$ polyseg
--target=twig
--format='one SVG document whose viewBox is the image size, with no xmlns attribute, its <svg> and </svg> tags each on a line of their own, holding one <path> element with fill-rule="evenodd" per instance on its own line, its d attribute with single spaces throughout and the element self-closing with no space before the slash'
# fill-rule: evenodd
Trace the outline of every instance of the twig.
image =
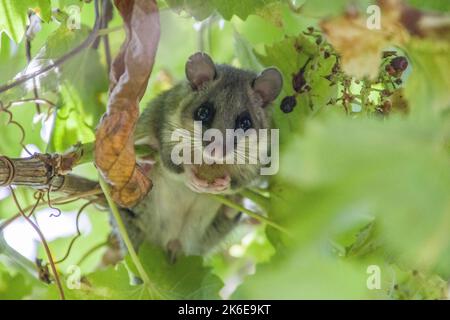
<svg viewBox="0 0 450 320">
<path fill-rule="evenodd" d="M 31 42 L 33 39 L 35 35 L 34 28 L 35 22 L 34 24 L 35 13 L 32 11 L 30 11 L 28 16 L 30 23 L 27 27 L 27 31 L 25 37 L 26 38 L 25 45 L 25 51 L 27 63 L 28 66 L 30 64 L 32 59 L 31 52 Z M 35 98 L 38 98 L 38 94 L 36 80 L 34 77 L 33 82 L 33 93 Z M 40 114 L 41 110 L 40 105 L 37 101 L 35 104 L 37 113 Z"/>
<path fill-rule="evenodd" d="M 272 227 L 290 236 L 292 236 L 292 235 L 288 230 L 269 219 L 246 208 L 230 200 L 223 196 L 214 194 L 209 195 L 219 202 L 229 207 L 242 212 L 259 221 L 263 222 Z"/>
<path fill-rule="evenodd" d="M 26 54 L 27 64 L 29 65 L 32 59 L 31 54 L 31 40 L 28 36 L 26 39 Z M 37 100 L 39 97 L 37 87 L 36 80 L 37 79 L 33 78 L 33 94 L 35 99 Z M 39 102 L 36 101 L 35 104 L 37 113 L 40 114 L 41 112 L 40 106 Z"/>
<path fill-rule="evenodd" d="M 25 131 L 21 124 L 15 121 L 14 121 L 12 112 L 7 109 L 4 105 L 0 99 L 0 112 L 4 112 L 7 114 L 9 118 L 6 125 L 12 124 L 16 126 L 21 131 L 21 135 L 19 143 L 26 152 L 30 155 L 31 155 L 31 153 L 27 148 L 24 143 L 25 137 Z"/>
<path fill-rule="evenodd" d="M 101 189 L 98 188 L 84 192 L 79 193 L 61 197 L 52 200 L 53 205 L 61 205 L 76 201 L 93 196 L 97 196 L 103 193 Z M 4 229 L 14 221 L 21 216 L 20 212 L 0 224 L 0 232 L 3 232 Z M 24 209 L 25 212 L 30 210 L 36 205 L 36 209 L 48 204 L 44 202 L 39 204 L 32 205 Z M 99 201 L 100 203 L 100 198 Z"/>
<path fill-rule="evenodd" d="M 13 197 L 15 204 L 19 210 L 21 214 L 33 228 L 37 233 L 43 245 L 51 267 L 60 296 L 61 300 L 65 300 L 64 290 L 63 290 L 61 282 L 58 274 L 47 242 L 43 234 L 39 228 L 22 209 L 15 194 L 14 190 L 10 185 L 9 187 L 10 191 Z M 31 211 L 30 215 L 33 213 Z"/>
<path fill-rule="evenodd" d="M 67 259 L 70 254 L 72 248 L 76 240 L 81 236 L 81 232 L 79 228 L 79 219 L 81 215 L 81 214 L 84 210 L 87 207 L 93 203 L 93 201 L 91 200 L 83 205 L 78 211 L 77 215 L 76 216 L 76 228 L 77 234 L 73 237 L 71 241 L 64 257 L 54 262 L 56 264 L 57 264 L 61 263 Z"/>
<path fill-rule="evenodd" d="M 89 256 L 99 249 L 107 245 L 108 243 L 108 241 L 104 241 L 94 246 L 86 252 L 78 262 L 77 265 L 81 265 Z"/>
<path fill-rule="evenodd" d="M 56 104 L 51 101 L 44 98 L 37 97 L 39 98 L 29 98 L 16 100 L 11 102 L 6 106 L 5 107 L 6 110 L 10 106 L 18 105 L 30 102 L 35 102 L 39 104 L 47 104 L 52 107 L 56 107 Z"/>
<path fill-rule="evenodd" d="M 112 20 L 113 16 L 113 7 L 111 1 L 112 0 L 102 0 L 103 2 L 102 21 L 101 26 L 102 30 L 108 29 L 108 25 L 111 20 Z M 112 61 L 110 46 L 109 39 L 109 34 L 106 34 L 102 36 L 102 37 L 105 54 L 106 63 L 107 67 L 108 75 L 110 74 L 110 70 Z"/>
</svg>

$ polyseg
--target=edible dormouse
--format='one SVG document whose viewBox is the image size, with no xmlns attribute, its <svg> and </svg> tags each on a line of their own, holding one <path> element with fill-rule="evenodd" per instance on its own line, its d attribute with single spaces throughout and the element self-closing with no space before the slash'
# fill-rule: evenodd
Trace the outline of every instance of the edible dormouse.
<svg viewBox="0 0 450 320">
<path fill-rule="evenodd" d="M 228 164 L 216 160 L 230 156 L 229 151 L 225 146 L 228 138 L 227 129 L 238 130 L 244 133 L 251 129 L 269 129 L 271 125 L 271 110 L 270 105 L 280 93 L 283 82 L 281 74 L 276 68 L 267 68 L 258 74 L 223 64 L 215 64 L 206 53 L 196 53 L 187 60 L 185 68 L 186 79 L 152 100 L 140 116 L 135 132 L 135 144 L 145 144 L 151 147 L 155 152 L 148 175 L 153 183 L 153 188 L 145 198 L 134 208 L 122 211 L 129 233 L 136 247 L 143 242 L 148 241 L 166 249 L 171 260 L 175 259 L 179 254 L 200 255 L 207 253 L 219 243 L 233 228 L 239 220 L 240 212 L 221 205 L 208 194 L 223 194 L 235 201 L 241 201 L 237 193 L 240 189 L 258 181 L 261 164 Z M 213 152 L 209 164 L 174 163 L 172 153 L 173 149 L 179 141 L 174 141 L 173 135 L 174 130 L 193 137 L 197 144 L 192 143 L 188 149 L 194 154 L 195 148 L 207 146 L 207 141 L 196 141 L 194 135 L 195 123 L 200 124 L 203 132 L 209 129 L 215 129 L 224 136 L 222 152 Z M 237 147 L 239 137 L 233 136 L 229 142 L 235 146 L 232 157 L 245 157 L 245 151 Z"/>
</svg>

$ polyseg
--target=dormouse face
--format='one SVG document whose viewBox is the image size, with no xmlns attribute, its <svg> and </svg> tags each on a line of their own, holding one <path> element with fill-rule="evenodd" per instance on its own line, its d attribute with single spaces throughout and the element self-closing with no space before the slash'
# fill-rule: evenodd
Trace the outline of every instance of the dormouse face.
<svg viewBox="0 0 450 320">
<path fill-rule="evenodd" d="M 201 141 L 194 139 L 190 149 L 192 153 L 202 147 L 203 153 L 203 163 L 183 164 L 186 183 L 192 190 L 199 192 L 222 193 L 230 192 L 249 183 L 257 177 L 259 173 L 260 164 L 249 161 L 252 156 L 248 151 L 249 142 L 243 145 L 238 143 L 248 137 L 256 135 L 256 140 L 260 129 L 270 129 L 270 104 L 280 93 L 282 86 L 282 76 L 276 68 L 268 68 L 259 74 L 225 65 L 215 65 L 209 56 L 203 53 L 196 53 L 190 57 L 186 64 L 187 92 L 186 96 L 182 98 L 180 111 L 170 116 L 170 121 L 191 134 L 192 137 L 201 130 L 202 137 Z M 254 145 L 255 140 L 248 140 Z"/>
</svg>

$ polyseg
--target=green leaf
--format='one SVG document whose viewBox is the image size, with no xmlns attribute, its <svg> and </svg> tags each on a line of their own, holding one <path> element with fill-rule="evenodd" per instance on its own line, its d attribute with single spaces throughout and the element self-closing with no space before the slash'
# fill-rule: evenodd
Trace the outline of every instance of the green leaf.
<svg viewBox="0 0 450 320">
<path fill-rule="evenodd" d="M 81 230 L 81 236 L 76 239 L 67 258 L 58 264 L 59 269 L 65 272 L 72 265 L 77 264 L 88 251 L 95 245 L 104 242 L 110 232 L 109 216 L 104 215 L 93 207 L 87 207 L 81 215 L 81 222 L 85 217 L 91 226 L 88 231 Z M 58 238 L 48 243 L 55 261 L 62 259 L 68 252 L 69 246 L 76 234 L 65 237 Z M 79 266 L 83 274 L 90 272 L 98 267 L 98 262 L 103 254 L 104 250 L 99 250 L 93 254 Z M 68 206 L 66 205 L 60 208 L 66 216 L 69 212 L 72 214 L 71 219 L 72 227 L 75 231 L 76 225 L 75 214 L 79 209 L 83 202 L 79 202 Z M 37 257 L 47 257 L 42 243 L 38 247 Z M 61 221 L 55 219 L 46 225 L 50 228 L 57 228 Z"/>
<path fill-rule="evenodd" d="M 52 15 L 51 0 L 35 0 L 36 3 L 32 8 L 45 22 L 49 22 L 51 18 Z"/>
<path fill-rule="evenodd" d="M 12 1 L 2 0 L 4 1 L 0 1 L 0 33 L 5 32 L 13 40 L 18 44 L 21 40 L 26 30 L 26 26 L 28 22 L 28 9 L 32 9 L 39 14 L 44 21 L 49 21 L 51 17 L 51 4 L 50 0 Z"/>
<path fill-rule="evenodd" d="M 291 134 L 297 131 L 301 128 L 305 118 L 319 112 L 325 108 L 329 100 L 337 95 L 337 90 L 336 86 L 330 86 L 330 82 L 324 78 L 331 73 L 331 70 L 336 60 L 333 56 L 326 59 L 322 58 L 318 46 L 310 39 L 302 35 L 295 37 L 287 37 L 283 40 L 272 45 L 265 46 L 265 54 L 256 54 L 260 62 L 266 66 L 276 66 L 282 72 L 284 80 L 282 92 L 274 105 L 275 109 L 273 115 L 275 127 L 280 129 L 280 143 L 282 146 L 292 137 Z M 297 96 L 297 105 L 291 113 L 286 114 L 281 111 L 280 106 L 281 100 L 286 96 L 294 95 L 293 83 L 293 75 L 306 65 L 305 78 L 308 84 L 312 88 L 311 91 L 302 93 Z M 308 58 L 315 58 L 307 64 Z"/>
<path fill-rule="evenodd" d="M 395 282 L 391 290 L 391 298 L 399 300 L 425 300 L 423 299 L 432 300 L 446 300 L 447 298 L 448 283 L 437 275 L 432 275 L 420 272 L 416 270 L 409 270 L 393 266 L 391 272 L 395 273 L 396 277 Z"/>
<path fill-rule="evenodd" d="M 94 129 L 105 110 L 105 104 L 102 99 L 102 94 L 106 95 L 108 87 L 107 70 L 101 63 L 98 51 L 88 48 L 65 63 L 61 68 L 61 72 L 59 76 L 60 96 L 60 106 L 58 110 L 50 143 L 50 151 L 62 151 L 79 141 L 88 142 L 94 140 Z M 70 30 L 64 24 L 49 38 L 45 48 L 38 58 L 44 61 L 60 57 L 82 41 L 89 35 L 89 29 L 83 26 L 81 30 Z"/>
<path fill-rule="evenodd" d="M 412 110 L 427 113 L 431 111 L 440 111 L 450 107 L 450 75 L 448 71 L 450 68 L 450 42 L 412 39 L 405 49 L 412 63 L 412 71 L 405 85 L 405 95 L 409 103 Z"/>
<path fill-rule="evenodd" d="M 397 281 L 385 262 L 394 259 L 409 269 L 418 268 L 427 272 L 437 272 L 444 277 L 448 278 L 450 218 L 448 191 L 450 187 L 449 160 L 443 137 L 448 137 L 449 121 L 431 116 L 418 121 L 413 118 L 404 119 L 392 117 L 386 123 L 375 119 L 351 119 L 342 117 L 330 116 L 324 119 L 309 120 L 302 135 L 298 133 L 285 148 L 281 159 L 279 175 L 275 177 L 270 187 L 271 215 L 272 219 L 288 228 L 293 236 L 289 237 L 272 230 L 269 234 L 279 252 L 267 265 L 258 267 L 255 275 L 248 278 L 233 297 L 250 299 L 337 298 L 387 298 L 386 294 Z M 339 258 L 330 242 L 336 234 L 370 221 L 375 218 L 377 227 L 375 239 L 370 228 L 363 229 L 353 243 L 338 237 L 346 259 Z M 382 289 L 372 292 L 366 288 L 367 268 L 370 264 L 381 267 Z M 416 294 L 411 293 L 411 297 L 431 298 L 436 296 L 442 285 L 422 285 Z M 380 243 L 383 250 L 378 250 Z"/>
<path fill-rule="evenodd" d="M 356 299 L 367 298 L 371 296 L 371 292 L 366 288 L 366 277 L 367 279 L 366 267 L 340 260 L 337 260 L 332 257 L 318 254 L 312 251 L 301 251 L 297 250 L 289 254 L 289 256 L 277 256 L 272 258 L 272 263 L 264 265 L 258 267 L 255 274 L 246 278 L 244 283 L 236 290 L 232 297 L 234 299 L 345 299 Z"/>
<path fill-rule="evenodd" d="M 142 284 L 133 284 L 135 277 L 129 270 L 127 266 L 131 266 L 132 262 L 127 257 L 126 262 L 121 262 L 117 266 L 94 272 L 85 276 L 79 289 L 72 290 L 66 289 L 69 299 L 131 299 L 135 300 L 156 299 L 219 299 L 218 293 L 223 284 L 218 277 L 212 274 L 209 268 L 203 266 L 203 259 L 199 257 L 182 257 L 174 264 L 170 264 L 162 249 L 146 246 L 140 249 L 139 257 L 150 278 L 151 282 L 149 286 Z M 51 295 L 57 294 L 53 287 Z"/>
<path fill-rule="evenodd" d="M 240 63 L 241 67 L 256 71 L 261 70 L 261 65 L 255 55 L 251 46 L 248 41 L 235 31 L 234 36 L 234 43 L 235 53 Z"/>
<path fill-rule="evenodd" d="M 149 297 L 146 288 L 141 285 L 130 285 L 130 275 L 124 263 L 120 263 L 115 267 L 108 267 L 107 269 L 98 271 L 88 276 L 87 275 L 88 285 L 83 287 L 79 291 L 84 292 L 83 297 L 89 299 L 113 299 L 136 300 L 148 299 Z"/>
<path fill-rule="evenodd" d="M 204 266 L 202 258 L 197 256 L 181 257 L 177 259 L 176 263 L 170 264 L 166 255 L 162 249 L 157 248 L 146 245 L 141 248 L 139 254 L 141 261 L 155 288 L 157 293 L 161 298 L 178 299 L 220 299 L 218 292 L 222 288 L 223 284 L 219 278 L 211 273 L 211 269 Z"/>
<path fill-rule="evenodd" d="M 30 103 L 26 103 L 22 105 L 12 107 L 11 111 L 13 115 L 13 120 L 19 122 L 20 127 L 14 124 L 6 125 L 10 117 L 5 113 L 0 113 L 0 125 L 2 129 L 2 136 L 0 146 L 0 153 L 15 157 L 19 157 L 23 149 L 20 143 L 22 136 L 22 132 L 21 127 L 24 131 L 24 140 L 23 144 L 26 145 L 32 144 L 42 150 L 45 148 L 45 144 L 42 140 L 40 132 L 42 127 L 41 122 L 34 123 L 34 113 L 29 111 L 34 111 L 34 104 Z"/>
<path fill-rule="evenodd" d="M 413 0 L 407 0 L 407 3 L 419 9 L 424 10 L 434 10 L 446 12 L 450 11 L 450 2 L 446 0 L 433 0 L 429 1 Z"/>
<path fill-rule="evenodd" d="M 32 289 L 31 285 L 22 274 L 18 273 L 11 275 L 5 270 L 3 270 L 3 266 L 0 264 L 0 300 L 15 300 L 24 298 L 26 295 L 30 294 Z"/>
<path fill-rule="evenodd" d="M 249 0 L 245 1 L 237 0 L 212 0 L 211 2 L 212 4 L 222 16 L 224 19 L 229 20 L 235 15 L 244 20 L 251 14 L 256 13 L 258 9 L 260 9 L 269 4 L 275 2 L 275 0 Z"/>
<path fill-rule="evenodd" d="M 27 14 L 28 6 L 22 1 L 4 1 L 4 0 L 0 2 L 0 32 L 5 32 L 13 40 L 17 43 L 20 42 L 25 32 L 25 28 L 27 23 Z"/>
<path fill-rule="evenodd" d="M 211 1 L 207 0 L 166 0 L 166 2 L 170 8 L 174 10 L 175 12 L 179 13 L 184 10 L 189 14 L 192 15 L 195 19 L 200 21 L 205 19 L 209 17 L 213 12 L 213 8 L 211 4 Z"/>
<path fill-rule="evenodd" d="M 283 29 L 279 28 L 272 24 L 268 24 L 261 16 L 251 15 L 244 21 L 237 19 L 233 19 L 232 23 L 238 33 L 247 41 L 253 46 L 255 50 L 260 48 L 264 49 L 264 45 L 269 45 L 277 42 L 283 40 L 284 36 Z"/>
<path fill-rule="evenodd" d="M 447 189 L 450 189 L 449 161 L 447 152 L 444 148 L 442 137 L 448 129 L 448 121 L 437 119 L 431 117 L 426 121 L 417 122 L 413 119 L 405 120 L 394 118 L 385 123 L 374 120 L 329 120 L 322 124 L 315 122 L 309 124 L 304 136 L 294 140 L 282 159 L 280 166 L 280 174 L 283 179 L 296 187 L 287 192 L 297 193 L 297 201 L 282 205 L 279 200 L 273 204 L 281 206 L 277 209 L 297 208 L 298 225 L 291 220 L 289 224 L 297 235 L 299 241 L 310 241 L 327 233 L 339 220 L 363 215 L 376 216 L 381 228 L 384 243 L 402 256 L 411 266 L 416 265 L 426 268 L 437 268 L 440 272 L 449 273 L 444 267 L 450 248 L 446 239 L 443 235 L 450 231 L 447 221 L 450 215 Z M 284 200 L 288 194 L 279 194 Z M 313 235 L 318 230 L 322 230 L 319 234 Z M 407 221 L 414 221 L 413 225 Z"/>
<path fill-rule="evenodd" d="M 46 289 L 45 284 L 36 278 L 35 275 L 30 273 L 34 271 L 34 266 L 32 262 L 29 261 L 25 258 L 19 255 L 21 261 L 22 259 L 26 262 L 14 260 L 18 257 L 11 258 L 10 256 L 5 256 L 3 251 L 0 255 L 0 300 L 10 300 L 29 299 L 31 296 L 33 291 Z M 0 242 L 5 241 L 2 238 Z M 30 266 L 32 271 L 29 270 Z"/>
</svg>

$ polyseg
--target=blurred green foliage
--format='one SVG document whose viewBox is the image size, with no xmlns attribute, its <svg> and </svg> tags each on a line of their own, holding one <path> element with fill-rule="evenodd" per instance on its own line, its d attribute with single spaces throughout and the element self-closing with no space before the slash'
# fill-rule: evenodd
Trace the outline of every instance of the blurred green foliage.
<svg viewBox="0 0 450 320">
<path fill-rule="evenodd" d="M 336 56 L 324 57 L 325 39 L 319 41 L 306 33 L 310 25 L 317 30 L 321 19 L 331 16 L 340 16 L 351 0 L 327 1 L 303 0 L 296 1 L 254 0 L 160 0 L 162 33 L 155 66 L 141 108 L 151 99 L 183 77 L 186 57 L 198 50 L 208 51 L 216 61 L 259 71 L 270 65 L 280 68 L 285 80 L 282 93 L 273 106 L 275 126 L 280 129 L 281 152 L 280 172 L 270 179 L 269 188 L 262 192 L 262 211 L 267 211 L 271 220 L 289 229 L 289 235 L 262 225 L 245 224 L 222 249 L 208 257 L 186 257 L 171 266 L 160 249 L 147 246 L 141 249 L 140 257 L 152 281 L 151 288 L 136 284 L 135 271 L 129 260 L 103 270 L 97 269 L 103 249 L 97 251 L 80 265 L 79 260 L 95 245 L 105 240 L 109 230 L 107 214 L 91 206 L 84 214 L 93 226 L 76 241 L 69 256 L 59 267 L 67 297 L 71 299 L 217 299 L 221 297 L 252 299 L 310 298 L 329 299 L 441 299 L 447 297 L 450 266 L 450 42 L 447 36 L 440 40 L 414 39 L 400 49 L 408 58 L 411 67 L 402 78 L 404 84 L 399 93 L 407 100 L 408 112 L 381 116 L 371 108 L 352 111 L 348 114 L 336 99 L 342 91 L 342 83 L 331 84 L 327 78 L 337 61 Z M 45 124 L 44 116 L 36 117 L 34 103 L 26 103 L 11 107 L 13 117 L 25 131 L 24 145 L 33 144 L 42 151 L 62 152 L 78 141 L 85 143 L 93 140 L 95 127 L 105 108 L 108 86 L 105 54 L 101 45 L 98 49 L 89 48 L 53 72 L 39 78 L 39 95 L 56 103 L 53 125 Z M 85 4 L 79 1 L 27 1 L 0 1 L 0 84 L 8 82 L 27 67 L 24 36 L 26 30 L 28 9 L 34 9 L 42 19 L 42 27 L 32 42 L 31 52 L 37 68 L 62 55 L 85 39 L 94 21 L 93 3 Z M 0 299 L 58 299 L 56 286 L 44 284 L 5 249 L 4 239 L 0 236 Z M 9 116 L 0 112 L 0 154 L 18 158 L 24 150 L 20 142 L 21 131 L 17 126 L 5 124 Z M 58 8 L 63 12 L 71 5 L 80 5 L 82 29 L 69 31 L 61 18 L 51 19 L 51 8 Z M 109 37 L 112 55 L 117 53 L 124 36 L 119 15 L 115 14 L 109 25 Z M 297 95 L 292 87 L 292 78 L 306 63 L 310 57 L 314 57 L 314 68 L 308 68 L 304 78 L 312 89 Z M 0 95 L 0 99 L 4 104 L 33 96 L 28 83 Z M 415 8 L 450 12 L 448 1 L 409 1 Z M 72 237 L 63 237 L 50 242 L 54 257 L 64 257 Z M 0 219 L 9 218 L 18 212 L 10 196 L 0 200 Z M 23 208 L 34 203 L 32 191 L 19 187 L 16 193 Z M 295 95 L 297 105 L 291 113 L 283 113 L 279 107 L 283 97 Z M 370 289 L 371 265 L 380 269 L 380 288 Z M 92 178 L 96 177 L 95 167 L 88 164 L 75 169 L 76 173 Z M 79 289 L 72 289 L 73 265 L 79 266 L 82 277 Z M 83 203 L 78 202 L 61 206 L 62 214 L 77 211 Z M 42 138 L 41 131 L 44 125 L 51 129 L 49 142 Z M 363 11 L 374 1 L 364 0 L 355 4 Z M 39 247 L 38 256 L 45 259 L 43 248 Z M 362 88 L 355 81 L 351 88 Z M 42 105 L 45 113 L 50 107 Z"/>
</svg>

